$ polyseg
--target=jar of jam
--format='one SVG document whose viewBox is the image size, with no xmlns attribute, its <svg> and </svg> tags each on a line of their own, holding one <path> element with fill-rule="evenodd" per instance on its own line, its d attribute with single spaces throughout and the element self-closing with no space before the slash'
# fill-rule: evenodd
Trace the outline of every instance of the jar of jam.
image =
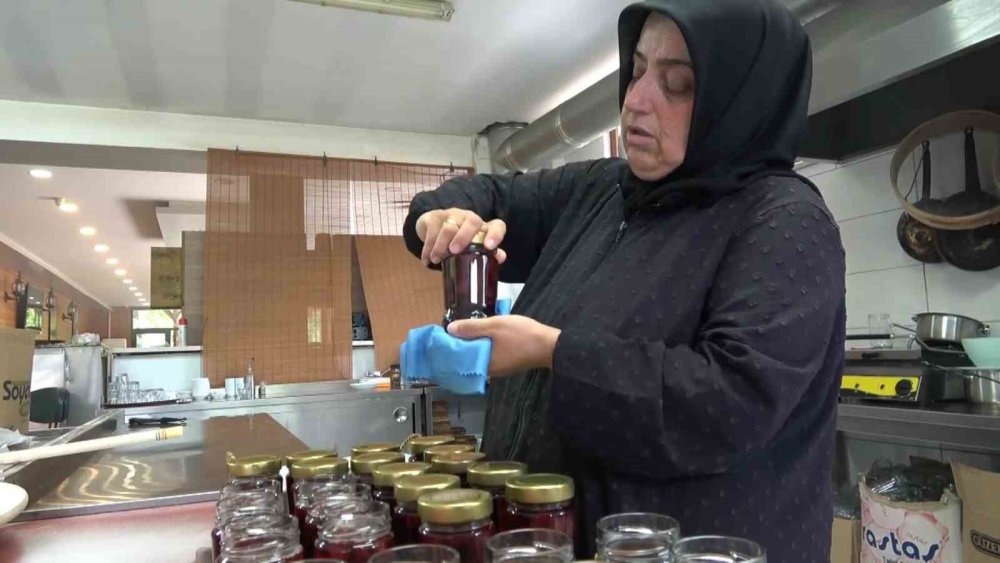
<svg viewBox="0 0 1000 563">
<path fill-rule="evenodd" d="M 376 467 L 389 463 L 399 463 L 404 461 L 404 457 L 401 453 L 389 452 L 373 452 L 375 453 L 363 454 L 351 460 L 351 470 L 354 475 L 359 481 L 368 485 L 372 485 L 372 473 Z"/>
<path fill-rule="evenodd" d="M 455 475 L 433 474 L 428 474 L 401 477 L 397 479 L 394 488 L 395 497 L 397 504 L 392 513 L 392 524 L 393 532 L 397 545 L 405 545 L 418 543 L 419 538 L 418 533 L 421 522 L 418 513 L 417 502 L 421 496 L 430 492 L 459 488 L 460 480 Z"/>
<path fill-rule="evenodd" d="M 391 442 L 373 442 L 375 443 L 360 444 L 352 448 L 351 453 L 352 458 L 354 458 L 367 453 L 386 452 L 400 452 L 400 444 Z"/>
<path fill-rule="evenodd" d="M 433 463 L 435 456 L 441 454 L 447 454 L 471 452 L 475 450 L 475 446 L 471 444 L 450 443 L 438 446 L 433 446 L 426 449 L 423 455 L 425 463 Z"/>
<path fill-rule="evenodd" d="M 218 563 L 283 563 L 303 560 L 303 548 L 298 542 L 297 535 L 281 528 L 276 529 L 257 529 L 244 533 L 239 533 L 227 538 L 222 546 L 220 555 L 217 560 Z"/>
<path fill-rule="evenodd" d="M 279 488 L 284 492 L 284 484 L 281 475 L 282 461 L 280 457 L 269 455 L 257 455 L 237 457 L 229 453 L 226 460 L 229 477 L 229 483 L 238 484 L 247 482 L 260 485 L 263 480 L 270 480 L 276 482 Z"/>
<path fill-rule="evenodd" d="M 304 526 L 309 508 L 313 503 L 321 501 L 326 498 L 337 497 L 344 499 L 372 499 L 371 487 L 353 480 L 348 480 L 347 476 L 341 478 L 333 475 L 325 475 L 303 480 L 296 483 L 296 505 L 294 514 L 299 521 L 300 527 Z"/>
<path fill-rule="evenodd" d="M 470 466 L 485 459 L 486 455 L 481 452 L 462 452 L 464 453 L 444 454 L 440 454 L 434 457 L 431 472 L 458 475 L 461 481 L 462 487 L 468 487 L 467 472 Z"/>
<path fill-rule="evenodd" d="M 331 497 L 315 503 L 310 508 L 301 531 L 301 540 L 307 556 L 311 556 L 314 545 L 320 529 L 330 521 L 340 519 L 346 515 L 353 517 L 360 515 L 373 515 L 385 518 L 387 523 L 390 521 L 390 513 L 386 504 L 368 498 L 364 499 L 337 497 Z"/>
<path fill-rule="evenodd" d="M 564 475 L 550 474 L 527 474 L 509 479 L 506 484 L 506 499 L 508 503 L 506 510 L 500 517 L 500 526 L 502 531 L 529 528 L 554 529 L 575 538 L 575 509 L 573 504 L 574 486 L 572 479 Z"/>
<path fill-rule="evenodd" d="M 446 328 L 451 321 L 461 319 L 480 319 L 496 315 L 497 288 L 499 276 L 499 264 L 494 251 L 489 250 L 484 246 L 485 230 L 475 235 L 470 245 L 463 252 L 446 257 L 442 263 L 445 311 L 442 324 Z"/>
<path fill-rule="evenodd" d="M 346 459 L 335 457 L 320 457 L 292 461 L 288 466 L 288 475 L 286 479 L 287 493 L 290 508 L 294 513 L 296 486 L 298 482 L 307 479 L 331 476 L 337 479 L 342 479 L 348 472 L 349 464 Z"/>
<path fill-rule="evenodd" d="M 486 491 L 492 495 L 494 505 L 493 520 L 500 530 L 499 518 L 508 509 L 505 497 L 507 479 L 524 475 L 527 471 L 527 466 L 522 463 L 510 461 L 483 461 L 471 465 L 467 472 L 468 483 L 470 487 Z"/>
<path fill-rule="evenodd" d="M 375 468 L 372 474 L 373 488 L 373 498 L 378 501 L 385 502 L 392 512 L 396 505 L 394 493 L 394 484 L 400 477 L 424 474 L 430 469 L 430 464 L 419 462 L 410 463 L 391 463 L 381 465 Z"/>
<path fill-rule="evenodd" d="M 388 520 L 382 515 L 356 515 L 349 519 L 333 519 L 323 526 L 318 533 L 314 552 L 316 556 L 336 559 L 349 563 L 366 563 L 374 554 L 393 548 L 393 540 Z"/>
<path fill-rule="evenodd" d="M 494 526 L 491 517 L 493 503 L 491 495 L 487 492 L 474 489 L 457 489 L 426 493 L 418 499 L 418 513 L 422 521 L 418 534 L 420 544 L 444 545 L 452 548 L 459 552 L 463 563 L 482 563 L 485 559 L 487 542 L 494 532 Z"/>
<path fill-rule="evenodd" d="M 454 442 L 454 437 L 449 435 L 432 435 L 430 436 L 416 436 L 407 441 L 404 445 L 404 452 L 410 454 L 417 461 L 427 461 L 424 457 L 424 452 L 431 447 L 447 444 Z"/>
<path fill-rule="evenodd" d="M 288 516 L 278 504 L 259 499 L 248 500 L 244 499 L 231 499 L 221 502 L 217 505 L 213 528 L 211 532 L 211 542 L 213 559 L 218 557 L 221 552 L 221 545 L 226 526 L 239 520 L 259 516 Z"/>
<path fill-rule="evenodd" d="M 294 509 L 294 477 L 291 470 L 293 465 L 306 460 L 337 457 L 337 452 L 333 450 L 306 450 L 289 454 L 284 457 L 284 463 L 288 470 L 288 474 L 285 479 L 285 490 L 287 494 L 289 507 Z"/>
</svg>

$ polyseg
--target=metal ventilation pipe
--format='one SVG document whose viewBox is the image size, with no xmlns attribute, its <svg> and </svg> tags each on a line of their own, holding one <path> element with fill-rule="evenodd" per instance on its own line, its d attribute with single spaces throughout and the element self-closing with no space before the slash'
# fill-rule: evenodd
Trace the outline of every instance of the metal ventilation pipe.
<svg viewBox="0 0 1000 563">
<path fill-rule="evenodd" d="M 619 125 L 620 116 L 618 101 L 618 72 L 617 70 L 510 136 L 496 150 L 491 146 L 493 162 L 501 169 L 527 171 L 548 165 L 555 158 L 585 145 Z M 841 4 L 845 0 L 782 0 L 805 24 L 823 16 Z"/>
</svg>

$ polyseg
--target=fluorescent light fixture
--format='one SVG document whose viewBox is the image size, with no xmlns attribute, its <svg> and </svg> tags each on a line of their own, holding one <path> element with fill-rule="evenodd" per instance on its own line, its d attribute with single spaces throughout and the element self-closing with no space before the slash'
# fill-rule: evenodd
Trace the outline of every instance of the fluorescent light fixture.
<svg viewBox="0 0 1000 563">
<path fill-rule="evenodd" d="M 44 169 L 32 169 L 28 172 L 32 177 L 40 179 L 48 179 L 52 177 L 51 171 Z"/>
<path fill-rule="evenodd" d="M 384 14 L 446 21 L 450 21 L 455 10 L 452 3 L 444 0 L 291 0 L 294 1 L 328 7 L 344 8 Z"/>
<path fill-rule="evenodd" d="M 110 258 L 106 259 L 106 264 L 111 265 L 117 265 L 120 261 L 116 258 L 111 257 L 113 258 Z"/>
<path fill-rule="evenodd" d="M 61 212 L 71 213 L 77 212 L 79 208 L 77 204 L 70 201 L 65 198 L 58 198 L 57 203 L 58 208 Z"/>
<path fill-rule="evenodd" d="M 124 269 L 119 268 L 119 269 L 114 270 L 114 274 L 117 276 L 121 277 L 126 275 L 127 271 Z"/>
<path fill-rule="evenodd" d="M 123 279 L 122 282 L 124 284 L 129 285 L 133 283 L 133 280 L 131 279 Z M 130 289 L 132 289 L 131 287 Z"/>
<path fill-rule="evenodd" d="M 108 252 L 109 248 L 108 245 L 104 244 L 98 244 L 94 246 L 94 251 L 98 253 L 104 253 Z"/>
<path fill-rule="evenodd" d="M 95 228 L 89 226 L 85 226 L 80 228 L 80 234 L 84 236 L 94 236 L 97 232 Z"/>
</svg>

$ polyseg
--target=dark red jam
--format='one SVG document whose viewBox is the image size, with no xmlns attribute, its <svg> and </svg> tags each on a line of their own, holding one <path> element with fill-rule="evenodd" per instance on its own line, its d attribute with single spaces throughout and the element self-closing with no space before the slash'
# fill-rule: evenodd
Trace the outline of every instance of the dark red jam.
<svg viewBox="0 0 1000 563">
<path fill-rule="evenodd" d="M 392 513 L 392 528 L 396 545 L 400 546 L 419 543 L 419 528 L 421 521 L 417 511 L 417 502 L 399 502 Z"/>
<path fill-rule="evenodd" d="M 346 563 L 366 563 L 371 556 L 393 547 L 393 540 L 385 515 L 368 515 L 366 516 L 356 516 L 349 520 L 339 520 L 328 522 L 318 534 L 314 551 L 316 557 L 324 557 L 340 560 Z"/>
<path fill-rule="evenodd" d="M 506 509 L 501 513 L 500 522 L 500 531 L 506 531 L 529 528 L 539 528 L 556 530 L 575 538 L 575 510 L 572 501 L 549 504 L 524 504 L 508 501 Z"/>
<path fill-rule="evenodd" d="M 474 522 L 458 524 L 438 524 L 424 523 L 420 525 L 418 535 L 420 544 L 444 545 L 452 548 L 459 552 L 462 563 L 484 563 L 487 542 L 494 533 L 494 528 L 492 520 L 487 519 Z"/>
</svg>

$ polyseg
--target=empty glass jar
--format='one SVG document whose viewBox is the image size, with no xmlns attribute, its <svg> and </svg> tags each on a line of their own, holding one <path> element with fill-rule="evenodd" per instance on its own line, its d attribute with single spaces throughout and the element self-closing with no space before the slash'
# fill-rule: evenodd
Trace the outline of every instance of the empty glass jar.
<svg viewBox="0 0 1000 563">
<path fill-rule="evenodd" d="M 407 545 L 387 550 L 377 554 L 370 559 L 368 563 L 460 563 L 460 556 L 458 552 L 449 547 L 437 545 Z"/>
<path fill-rule="evenodd" d="M 615 553 L 623 554 L 630 549 L 638 550 L 644 553 L 652 550 L 667 551 L 680 538 L 680 525 L 676 520 L 668 516 L 652 513 L 625 513 L 606 516 L 598 521 L 596 541 L 599 558 L 613 560 L 614 558 L 606 552 L 609 544 L 618 540 L 628 539 L 647 538 L 643 541 L 633 542 L 621 542 L 615 546 Z"/>
<path fill-rule="evenodd" d="M 288 473 L 285 479 L 285 488 L 288 498 L 288 503 L 290 508 L 294 508 L 295 504 L 294 499 L 294 484 L 295 478 L 293 466 L 301 464 L 303 462 L 314 459 L 333 458 L 337 458 L 337 452 L 332 450 L 306 450 L 286 455 L 284 459 L 285 465 L 288 469 Z"/>
<path fill-rule="evenodd" d="M 420 544 L 445 545 L 458 551 L 463 563 L 481 563 L 484 559 L 487 541 L 495 532 L 491 517 L 492 507 L 492 497 L 488 492 L 472 489 L 454 489 L 427 493 L 421 496 L 417 502 L 421 522 L 418 535 Z"/>
<path fill-rule="evenodd" d="M 288 466 L 288 474 L 286 478 L 286 488 L 289 505 L 293 512 L 295 507 L 295 497 L 297 486 L 300 481 L 319 478 L 324 480 L 335 479 L 341 479 L 348 474 L 349 464 L 347 460 L 333 456 L 319 457 L 292 461 Z"/>
<path fill-rule="evenodd" d="M 315 544 L 319 530 L 332 521 L 344 518 L 353 518 L 363 515 L 373 515 L 385 518 L 387 525 L 390 520 L 388 506 L 383 503 L 375 501 L 369 498 L 365 499 L 334 497 L 314 503 L 309 509 L 301 535 L 302 543 L 308 557 L 313 554 L 312 548 Z"/>
<path fill-rule="evenodd" d="M 506 483 L 509 479 L 523 475 L 527 472 L 527 466 L 523 463 L 508 461 L 483 461 L 471 465 L 467 472 L 468 483 L 470 487 L 490 492 L 493 497 L 494 507 L 493 518 L 498 530 L 500 529 L 499 520 L 500 516 L 506 512 L 507 505 L 506 500 Z"/>
<path fill-rule="evenodd" d="M 540 528 L 556 530 L 575 538 L 575 530 L 574 485 L 572 479 L 564 475 L 552 474 L 527 474 L 507 480 L 506 488 L 507 509 L 500 517 L 500 526 L 502 531 L 530 528 Z"/>
<path fill-rule="evenodd" d="M 395 483 L 400 477 L 424 474 L 431 468 L 430 464 L 419 462 L 409 463 L 390 463 L 381 465 L 375 468 L 372 474 L 373 492 L 373 498 L 378 501 L 385 502 L 389 507 L 391 512 L 395 507 L 396 503 L 394 492 Z"/>
<path fill-rule="evenodd" d="M 681 539 L 674 543 L 672 550 L 673 563 L 766 563 L 766 555 L 764 549 L 755 542 L 740 538 L 721 536 L 695 536 Z"/>
<path fill-rule="evenodd" d="M 487 562 L 494 563 L 516 560 L 535 563 L 539 562 L 556 563 L 570 563 L 574 561 L 573 541 L 571 537 L 558 531 L 541 529 L 526 529 L 500 533 L 492 537 L 487 543 Z"/>
<path fill-rule="evenodd" d="M 217 560 L 218 563 L 285 563 L 303 560 L 303 547 L 299 544 L 297 534 L 284 529 L 259 529 L 228 537 L 222 546 L 221 553 Z"/>
<path fill-rule="evenodd" d="M 397 504 L 392 513 L 392 526 L 396 545 L 416 544 L 419 540 L 419 528 L 421 521 L 418 512 L 417 502 L 421 496 L 430 492 L 459 488 L 460 480 L 455 475 L 431 474 L 416 475 L 397 478 L 394 488 L 394 493 Z"/>
</svg>

